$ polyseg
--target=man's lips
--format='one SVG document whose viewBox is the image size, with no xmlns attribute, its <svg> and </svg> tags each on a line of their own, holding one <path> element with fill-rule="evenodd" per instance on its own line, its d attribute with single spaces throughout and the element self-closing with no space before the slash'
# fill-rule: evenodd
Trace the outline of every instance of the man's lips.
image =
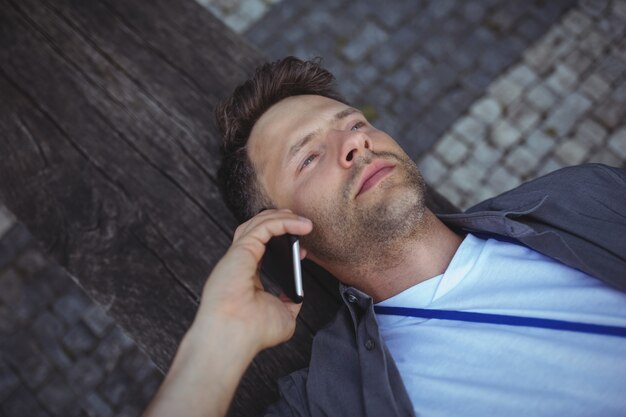
<svg viewBox="0 0 626 417">
<path fill-rule="evenodd" d="M 357 197 L 365 192 L 374 186 L 390 173 L 395 168 L 394 164 L 388 161 L 379 159 L 367 165 L 363 171 L 360 182 L 359 181 L 358 191 L 355 197 Z"/>
</svg>

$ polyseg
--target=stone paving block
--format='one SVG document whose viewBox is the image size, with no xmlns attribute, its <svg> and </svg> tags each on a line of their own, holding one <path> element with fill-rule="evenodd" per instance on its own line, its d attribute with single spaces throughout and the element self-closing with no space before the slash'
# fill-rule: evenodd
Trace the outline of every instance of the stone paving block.
<svg viewBox="0 0 626 417">
<path fill-rule="evenodd" d="M 609 44 L 610 40 L 596 30 L 590 30 L 582 39 L 578 44 L 580 48 L 592 57 L 595 58 L 599 57 L 605 47 Z"/>
<path fill-rule="evenodd" d="M 486 12 L 488 5 L 479 1 L 465 1 L 457 5 L 459 8 L 459 13 L 469 22 L 477 22 L 482 20 Z"/>
<path fill-rule="evenodd" d="M 562 65 L 565 66 L 579 77 L 587 71 L 590 67 L 593 61 L 587 54 L 580 50 L 576 49 L 565 58 Z"/>
<path fill-rule="evenodd" d="M 409 85 L 412 84 L 413 78 L 413 72 L 407 67 L 399 67 L 396 71 L 395 70 L 386 82 L 393 87 L 396 92 L 403 93 L 409 89 Z"/>
<path fill-rule="evenodd" d="M 474 165 L 463 164 L 463 165 L 457 167 L 452 171 L 452 175 L 450 176 L 450 180 L 454 185 L 465 193 L 468 194 L 475 191 L 479 187 L 480 179 L 482 178 L 484 171 L 478 167 Z"/>
<path fill-rule="evenodd" d="M 507 121 L 503 119 L 498 122 L 492 127 L 490 136 L 490 140 L 494 147 L 501 149 L 505 149 L 511 146 L 516 143 L 520 140 L 521 136 L 520 132 Z"/>
<path fill-rule="evenodd" d="M 52 373 L 53 369 L 52 365 L 45 356 L 41 354 L 39 350 L 33 347 L 32 349 L 32 353 L 23 356 L 22 360 L 18 363 L 14 363 L 14 367 L 16 368 L 18 373 L 21 378 L 30 389 L 35 389 L 42 385 L 47 378 Z"/>
<path fill-rule="evenodd" d="M 533 41 L 540 37 L 545 31 L 545 25 L 540 21 L 533 16 L 526 16 L 522 18 L 521 22 L 516 25 L 515 29 L 516 33 L 517 33 L 528 41 Z"/>
<path fill-rule="evenodd" d="M 376 24 L 368 21 L 363 28 L 360 34 L 351 40 L 343 49 L 345 56 L 353 62 L 357 62 L 364 58 L 369 51 L 383 42 L 388 38 L 388 34 Z"/>
<path fill-rule="evenodd" d="M 45 282 L 46 286 L 51 289 L 55 297 L 58 297 L 67 293 L 69 288 L 73 287 L 76 285 L 62 267 L 59 266 L 53 263 L 49 263 L 46 268 L 40 271 L 33 277 L 35 281 Z"/>
<path fill-rule="evenodd" d="M 486 49 L 480 59 L 481 67 L 486 73 L 492 76 L 495 76 L 499 74 L 512 63 L 518 55 L 516 51 L 512 50 L 509 45 L 503 42 L 499 42 Z"/>
<path fill-rule="evenodd" d="M 563 97 L 572 91 L 578 80 L 577 74 L 567 66 L 560 64 L 559 63 L 546 81 L 546 86 L 548 87 L 559 96 Z"/>
<path fill-rule="evenodd" d="M 454 69 L 456 73 L 461 74 L 466 73 L 470 68 L 474 67 L 478 59 L 475 53 L 471 50 L 464 48 L 457 48 L 457 50 L 446 58 Z"/>
<path fill-rule="evenodd" d="M 486 141 L 482 141 L 477 144 L 471 152 L 472 157 L 468 162 L 469 165 L 472 165 L 474 160 L 484 170 L 493 165 L 502 157 L 502 150 L 495 148 L 491 146 Z"/>
<path fill-rule="evenodd" d="M 437 144 L 434 149 L 437 155 L 439 155 L 444 162 L 450 165 L 456 164 L 466 157 L 469 151 L 469 147 L 453 133 L 450 133 L 443 137 Z"/>
<path fill-rule="evenodd" d="M 405 141 L 401 141 L 401 146 L 407 153 L 411 159 L 416 160 L 432 147 L 437 140 L 438 136 L 433 133 L 427 124 L 418 122 L 410 125 L 405 137 L 410 138 L 412 140 Z M 395 137 L 399 137 L 396 133 Z"/>
<path fill-rule="evenodd" d="M 581 35 L 587 31 L 591 27 L 592 23 L 592 19 L 587 15 L 583 13 L 577 8 L 573 8 L 565 14 L 562 20 L 562 24 L 565 29 L 573 34 L 573 35 L 577 36 Z"/>
<path fill-rule="evenodd" d="M 481 68 L 477 68 L 477 69 L 464 76 L 461 80 L 462 84 L 467 88 L 473 91 L 478 93 L 482 93 L 490 84 L 493 78 L 488 74 Z"/>
<path fill-rule="evenodd" d="M 549 24 L 557 22 L 557 19 L 562 15 L 563 11 L 575 4 L 574 0 L 570 1 L 552 1 L 544 3 L 542 2 L 536 3 L 533 11 L 537 14 L 537 16 Z"/>
<path fill-rule="evenodd" d="M 29 245 L 33 244 L 33 239 L 31 235 L 23 224 L 19 222 L 17 222 L 8 230 L 2 238 L 3 243 L 5 241 L 9 243 L 15 254 L 19 253 Z M 4 267 L 1 264 L 0 267 Z"/>
<path fill-rule="evenodd" d="M 491 198 L 499 193 L 493 190 L 491 186 L 487 184 L 481 184 L 467 196 L 467 198 L 463 204 L 467 208 Z"/>
<path fill-rule="evenodd" d="M 462 209 L 461 203 L 463 199 L 463 194 L 460 189 L 453 184 L 449 178 L 438 185 L 437 191 L 450 201 L 453 205 Z"/>
<path fill-rule="evenodd" d="M 502 107 L 506 107 L 512 102 L 519 97 L 522 91 L 522 88 L 507 77 L 502 77 L 493 83 L 489 86 L 488 91 L 491 97 L 498 101 Z"/>
<path fill-rule="evenodd" d="M 536 44 L 524 52 L 523 56 L 526 63 L 540 75 L 542 75 L 552 67 L 554 63 L 562 56 L 566 55 L 573 49 L 575 44 L 569 33 L 565 32 L 560 27 L 555 26 Z"/>
<path fill-rule="evenodd" d="M 74 289 L 73 291 L 69 292 L 55 302 L 53 308 L 55 313 L 65 321 L 69 325 L 73 325 L 81 319 L 83 313 L 89 304 L 89 301 L 85 295 L 78 289 Z"/>
<path fill-rule="evenodd" d="M 617 103 L 618 103 L 623 106 L 626 104 L 626 81 L 625 83 L 623 79 L 622 82 L 618 83 L 616 87 L 611 94 L 611 98 Z"/>
<path fill-rule="evenodd" d="M 143 382 L 153 374 L 156 370 L 156 368 L 153 364 L 143 353 L 136 348 L 123 357 L 121 363 L 121 368 L 137 382 Z"/>
<path fill-rule="evenodd" d="M 498 193 L 511 189 L 520 184 L 516 176 L 509 171 L 503 166 L 496 166 L 495 169 L 489 172 L 486 177 L 486 183 L 493 189 Z"/>
<path fill-rule="evenodd" d="M 19 386 L 10 397 L 1 404 L 1 409 L 5 416 L 16 417 L 46 417 L 50 416 L 46 411 L 42 409 L 36 399 L 30 391 L 24 387 Z"/>
<path fill-rule="evenodd" d="M 84 408 L 90 416 L 97 417 L 111 417 L 114 412 L 110 405 L 105 402 L 96 392 L 90 392 L 85 396 L 81 402 Z"/>
<path fill-rule="evenodd" d="M 600 75 L 596 74 L 592 74 L 587 77 L 580 87 L 580 91 L 584 93 L 588 97 L 596 101 L 600 100 L 603 96 L 609 92 L 610 86 Z"/>
<path fill-rule="evenodd" d="M 422 47 L 425 52 L 434 62 L 441 61 L 448 55 L 452 55 L 458 46 L 455 44 L 454 40 L 448 37 L 440 36 L 433 36 L 423 40 Z"/>
<path fill-rule="evenodd" d="M 547 135 L 541 130 L 537 129 L 530 135 L 523 145 L 533 156 L 535 160 L 541 160 L 547 155 L 551 152 L 556 145 L 555 140 L 551 137 Z"/>
<path fill-rule="evenodd" d="M 540 114 L 530 106 L 529 106 L 523 101 L 518 101 L 510 106 L 507 113 L 507 118 L 511 125 L 517 129 L 518 129 L 522 136 L 537 126 L 541 118 Z"/>
<path fill-rule="evenodd" d="M 601 149 L 590 156 L 588 162 L 600 163 L 615 167 L 621 167 L 622 169 L 626 169 L 626 164 L 623 158 L 619 158 L 612 150 L 608 149 Z"/>
<path fill-rule="evenodd" d="M 580 143 L 573 141 L 566 137 L 557 147 L 555 151 L 555 155 L 563 164 L 568 165 L 575 165 L 579 164 L 584 161 L 588 151 L 589 150 Z"/>
<path fill-rule="evenodd" d="M 603 80 L 609 84 L 611 84 L 623 75 L 626 71 L 626 62 L 616 55 L 614 54 L 606 57 L 601 60 L 595 71 Z"/>
<path fill-rule="evenodd" d="M 608 37 L 611 41 L 618 40 L 622 38 L 626 29 L 626 22 L 623 17 L 612 15 L 608 15 L 610 16 L 605 16 L 598 22 L 597 26 L 600 31 Z"/>
<path fill-rule="evenodd" d="M 45 404 L 47 409 L 55 416 L 64 416 L 69 414 L 71 408 L 75 408 L 76 395 L 61 375 L 55 374 L 50 379 L 46 385 L 36 394 L 41 403 Z"/>
<path fill-rule="evenodd" d="M 463 139 L 469 144 L 478 142 L 485 139 L 487 130 L 485 124 L 476 118 L 471 116 L 465 116 L 457 121 L 453 126 L 452 129 L 458 136 L 458 137 Z"/>
<path fill-rule="evenodd" d="M 387 48 L 379 48 L 371 57 L 371 61 L 372 67 L 386 71 L 395 68 L 399 64 L 403 57 L 397 54 L 393 49 Z"/>
<path fill-rule="evenodd" d="M 37 316 L 40 311 L 45 308 L 53 302 L 53 291 L 47 286 L 45 282 L 31 282 L 22 288 L 22 290 L 18 299 L 16 299 L 17 303 L 13 307 L 13 314 L 24 322 Z"/>
<path fill-rule="evenodd" d="M 18 303 L 24 290 L 23 287 L 23 283 L 16 270 L 12 268 L 8 268 L 1 272 L 0 273 L 0 303 L 12 306 Z"/>
<path fill-rule="evenodd" d="M 522 146 L 518 146 L 513 149 L 506 157 L 505 162 L 508 168 L 518 176 L 523 176 L 533 169 L 537 164 L 538 162 L 536 158 L 527 148 Z"/>
<path fill-rule="evenodd" d="M 475 98 L 474 94 L 461 88 L 455 88 L 454 90 L 448 91 L 445 95 L 441 97 L 439 101 L 436 105 L 439 110 L 445 112 L 446 117 L 442 119 L 444 122 L 443 128 L 447 128 L 453 120 L 455 120 L 466 112 L 466 111 Z"/>
<path fill-rule="evenodd" d="M 104 372 L 99 363 L 92 357 L 80 357 L 69 369 L 67 373 L 68 382 L 78 393 L 85 393 L 93 389 L 103 380 Z"/>
<path fill-rule="evenodd" d="M 0 356 L 0 403 L 4 401 L 20 383 L 18 376 Z"/>
<path fill-rule="evenodd" d="M 602 15 L 605 11 L 609 3 L 609 0 L 580 0 L 579 5 L 581 11 L 588 15 L 592 17 L 598 17 Z"/>
<path fill-rule="evenodd" d="M 87 326 L 97 337 L 101 338 L 105 335 L 109 328 L 114 323 L 112 319 L 107 315 L 101 307 L 95 304 L 91 304 L 81 318 Z"/>
<path fill-rule="evenodd" d="M 605 100 L 594 107 L 593 116 L 606 127 L 609 129 L 613 129 L 622 123 L 626 114 L 626 109 L 618 103 L 610 99 L 609 100 Z"/>
<path fill-rule="evenodd" d="M 589 118 L 585 119 L 577 126 L 575 134 L 575 141 L 585 144 L 589 148 L 593 147 L 597 147 L 604 143 L 604 141 L 607 135 L 607 130 L 602 126 L 596 122 Z"/>
<path fill-rule="evenodd" d="M 125 402 L 130 392 L 131 379 L 124 373 L 120 369 L 116 369 L 106 377 L 101 386 L 100 391 L 102 393 L 102 397 L 111 404 L 115 406 L 119 406 Z"/>
<path fill-rule="evenodd" d="M 611 4 L 611 14 L 620 17 L 624 19 L 626 19 L 626 2 L 622 1 L 613 1 Z"/>
<path fill-rule="evenodd" d="M 109 332 L 100 342 L 95 352 L 96 356 L 104 369 L 107 371 L 114 369 L 123 353 L 127 352 L 133 345 L 132 341 L 115 325 Z"/>
<path fill-rule="evenodd" d="M 72 366 L 73 362 L 71 358 L 70 358 L 66 349 L 60 345 L 60 342 L 56 341 L 49 341 L 42 345 L 42 351 L 54 366 L 58 369 L 63 371 L 68 369 Z"/>
<path fill-rule="evenodd" d="M 488 97 L 483 97 L 472 105 L 470 109 L 470 113 L 477 118 L 489 126 L 491 124 L 499 118 L 502 112 L 501 106 L 497 101 L 492 98 Z"/>
<path fill-rule="evenodd" d="M 417 77 L 421 75 L 426 73 L 430 73 L 433 68 L 433 63 L 426 57 L 422 53 L 416 52 L 411 55 L 407 60 L 406 64 Z"/>
<path fill-rule="evenodd" d="M 562 137 L 567 135 L 576 121 L 591 108 L 591 101 L 583 95 L 577 92 L 571 94 L 563 101 L 562 105 L 556 108 L 549 116 L 545 123 L 546 128 L 555 130 L 558 135 Z"/>
<path fill-rule="evenodd" d="M 8 336 L 16 332 L 16 331 L 21 325 L 18 318 L 14 315 L 12 307 L 5 305 L 0 304 L 0 334 Z"/>
<path fill-rule="evenodd" d="M 432 132 L 433 132 L 438 136 L 442 134 L 446 130 L 447 126 L 453 119 L 451 118 L 450 111 L 440 104 L 427 111 L 422 114 L 422 120 L 430 127 Z"/>
<path fill-rule="evenodd" d="M 522 63 L 522 64 L 516 66 L 511 69 L 507 76 L 511 81 L 519 86 L 524 89 L 535 84 L 538 80 L 538 76 L 531 68 L 526 65 Z"/>
<path fill-rule="evenodd" d="M 96 346 L 97 340 L 94 336 L 83 323 L 79 322 L 69 329 L 62 339 L 63 345 L 68 349 L 70 353 L 76 357 L 91 351 Z"/>
<path fill-rule="evenodd" d="M 617 157 L 621 159 L 623 162 L 626 161 L 626 128 L 621 128 L 610 136 L 607 143 L 608 148 L 615 153 Z"/>
<path fill-rule="evenodd" d="M 564 167 L 564 165 L 560 163 L 553 158 L 549 158 L 549 159 L 542 163 L 537 172 L 536 175 L 539 176 L 545 175 L 555 171 Z"/>
<path fill-rule="evenodd" d="M 38 341 L 43 345 L 60 338 L 65 334 L 66 328 L 64 323 L 47 310 L 43 310 L 37 317 L 33 323 L 32 328 Z"/>
<path fill-rule="evenodd" d="M 439 182 L 446 174 L 448 170 L 448 167 L 442 163 L 440 159 L 433 154 L 430 154 L 423 158 L 422 158 L 418 166 L 422 174 L 426 181 L 430 184 L 435 184 Z"/>
</svg>

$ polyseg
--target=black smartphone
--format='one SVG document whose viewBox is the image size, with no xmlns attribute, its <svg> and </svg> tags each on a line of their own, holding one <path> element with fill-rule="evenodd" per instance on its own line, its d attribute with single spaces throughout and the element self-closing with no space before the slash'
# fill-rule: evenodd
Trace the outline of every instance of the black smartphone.
<svg viewBox="0 0 626 417">
<path fill-rule="evenodd" d="M 303 290 L 301 268 L 299 242 L 298 237 L 290 234 L 280 235 L 270 239 L 266 246 L 266 251 L 262 261 L 261 268 L 271 281 L 278 285 L 283 292 L 295 303 L 301 303 L 303 300 Z"/>
</svg>

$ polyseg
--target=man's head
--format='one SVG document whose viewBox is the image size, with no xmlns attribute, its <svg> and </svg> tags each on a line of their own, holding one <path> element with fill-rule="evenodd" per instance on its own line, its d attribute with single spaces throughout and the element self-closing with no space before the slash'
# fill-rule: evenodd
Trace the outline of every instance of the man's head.
<svg viewBox="0 0 626 417">
<path fill-rule="evenodd" d="M 252 80 L 240 87 L 219 112 L 220 122 L 226 137 L 226 153 L 221 175 L 227 201 L 240 216 L 250 217 L 263 207 L 287 208 L 312 220 L 315 228 L 311 234 L 301 239 L 313 259 L 325 265 L 332 263 L 352 264 L 392 248 L 395 242 L 416 235 L 424 212 L 424 183 L 416 166 L 392 138 L 369 123 L 361 112 L 347 104 L 332 88 L 332 76 L 315 62 L 305 62 L 290 58 L 260 68 Z M 295 68 L 300 71 L 296 79 L 283 76 Z M 261 103 L 253 109 L 251 103 Z"/>
<path fill-rule="evenodd" d="M 258 213 L 261 209 L 274 207 L 259 182 L 248 151 L 248 141 L 254 125 L 261 116 L 271 107 L 285 98 L 301 95 L 317 95 L 327 97 L 346 104 L 345 100 L 335 89 L 333 75 L 319 65 L 319 60 L 303 61 L 294 57 L 288 57 L 282 60 L 265 64 L 257 68 L 253 77 L 235 89 L 234 93 L 217 107 L 216 112 L 217 123 L 224 137 L 222 163 L 218 175 L 225 201 L 239 221 L 244 221 Z"/>
</svg>

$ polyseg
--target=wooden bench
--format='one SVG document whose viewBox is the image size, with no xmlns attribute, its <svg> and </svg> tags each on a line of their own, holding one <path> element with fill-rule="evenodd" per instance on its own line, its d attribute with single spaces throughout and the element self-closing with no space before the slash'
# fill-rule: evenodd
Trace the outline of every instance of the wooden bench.
<svg viewBox="0 0 626 417">
<path fill-rule="evenodd" d="M 228 247 L 236 222 L 221 200 L 216 183 L 220 139 L 213 117 L 213 107 L 264 60 L 261 54 L 192 0 L 95 0 L 3 0 L 0 12 L 0 153 L 0 198 L 74 280 L 119 323 L 162 371 L 166 372 L 180 340 L 192 321 L 206 277 Z M 232 416 L 254 415 L 276 399 L 275 379 L 307 365 L 311 341 L 317 329 L 333 317 L 339 302 L 335 279 L 309 263 L 305 267 L 305 301 L 293 340 L 261 353 L 251 365 L 240 386 L 230 412 Z M 434 193 L 429 204 L 441 212 L 455 209 Z"/>
</svg>

